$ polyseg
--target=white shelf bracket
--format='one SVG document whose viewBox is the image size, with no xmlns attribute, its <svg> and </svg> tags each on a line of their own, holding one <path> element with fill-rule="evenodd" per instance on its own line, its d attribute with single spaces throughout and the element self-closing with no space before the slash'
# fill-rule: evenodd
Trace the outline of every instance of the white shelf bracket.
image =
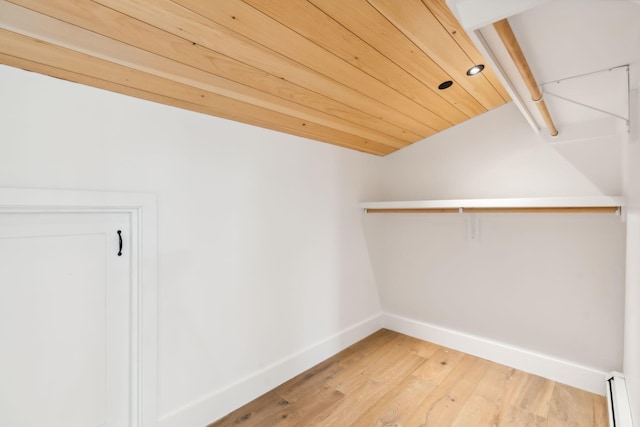
<svg viewBox="0 0 640 427">
<path fill-rule="evenodd" d="M 630 73 L 629 64 L 619 66 L 591 72 L 579 75 L 567 77 L 562 79 L 546 82 L 540 85 L 542 89 L 542 93 L 572 104 L 608 115 L 617 119 L 623 120 L 626 125 L 628 134 L 630 131 L 631 102 L 631 94 Z M 573 80 L 605 72 L 610 72 L 619 69 L 626 69 L 626 77 L 627 115 L 626 117 L 607 110 L 603 109 L 556 94 L 549 91 L 549 87 L 552 85 L 558 85 L 565 81 Z"/>
</svg>

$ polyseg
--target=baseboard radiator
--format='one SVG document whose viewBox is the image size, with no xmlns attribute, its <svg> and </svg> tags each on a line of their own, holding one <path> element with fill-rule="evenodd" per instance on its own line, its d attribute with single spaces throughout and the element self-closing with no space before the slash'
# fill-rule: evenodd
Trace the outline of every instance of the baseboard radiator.
<svg viewBox="0 0 640 427">
<path fill-rule="evenodd" d="M 610 374 L 606 384 L 606 393 L 608 405 L 609 421 L 610 427 L 633 427 L 633 424 L 631 416 L 631 410 L 624 376 L 616 371 Z"/>
</svg>

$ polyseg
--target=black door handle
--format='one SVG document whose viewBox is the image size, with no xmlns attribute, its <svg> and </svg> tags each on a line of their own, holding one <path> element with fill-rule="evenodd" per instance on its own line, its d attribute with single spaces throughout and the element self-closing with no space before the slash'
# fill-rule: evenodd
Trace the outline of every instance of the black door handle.
<svg viewBox="0 0 640 427">
<path fill-rule="evenodd" d="M 122 239 L 121 230 L 118 230 L 117 232 L 119 239 L 119 251 L 117 254 L 118 256 L 122 256 L 122 249 L 123 243 Z"/>
</svg>

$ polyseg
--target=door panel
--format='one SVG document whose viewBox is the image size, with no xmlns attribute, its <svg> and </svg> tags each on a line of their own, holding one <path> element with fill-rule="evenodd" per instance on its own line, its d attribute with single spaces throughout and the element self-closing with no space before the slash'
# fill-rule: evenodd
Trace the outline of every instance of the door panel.
<svg viewBox="0 0 640 427">
<path fill-rule="evenodd" d="M 125 246 L 122 257 L 118 257 L 117 230 L 122 230 L 126 240 L 129 231 L 128 214 L 27 214 L 0 214 L 0 370 L 0 425 L 14 426 L 117 427 L 128 425 L 130 360 L 129 355 L 129 262 Z"/>
</svg>

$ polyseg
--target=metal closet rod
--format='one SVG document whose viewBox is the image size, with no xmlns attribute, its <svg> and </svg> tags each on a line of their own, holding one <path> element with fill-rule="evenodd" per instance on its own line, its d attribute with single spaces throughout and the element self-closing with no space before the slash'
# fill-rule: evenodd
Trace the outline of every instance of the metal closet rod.
<svg viewBox="0 0 640 427">
<path fill-rule="evenodd" d="M 541 92 L 514 33 L 507 19 L 503 19 L 494 23 L 493 26 L 506 48 L 510 56 L 514 62 L 530 93 L 532 101 L 535 102 L 550 132 L 551 136 L 558 136 L 558 131 L 551 117 Z"/>
<path fill-rule="evenodd" d="M 489 207 L 485 208 L 435 208 L 431 209 L 427 208 L 384 208 L 378 209 L 366 208 L 365 213 L 599 213 L 620 214 L 620 207 L 614 206 L 592 206 L 590 207 L 516 207 L 494 208 Z"/>
</svg>

